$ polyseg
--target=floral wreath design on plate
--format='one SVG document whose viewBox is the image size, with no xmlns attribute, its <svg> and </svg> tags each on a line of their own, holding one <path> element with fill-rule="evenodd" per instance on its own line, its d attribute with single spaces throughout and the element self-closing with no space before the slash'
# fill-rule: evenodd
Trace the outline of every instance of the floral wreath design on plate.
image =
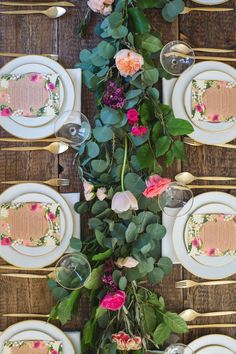
<svg viewBox="0 0 236 354">
<path fill-rule="evenodd" d="M 8 341 L 4 342 L 4 348 L 2 353 L 5 354 L 10 354 L 17 353 L 20 348 L 24 347 L 26 351 L 31 350 L 30 353 L 34 352 L 35 353 L 39 352 L 45 354 L 63 354 L 62 343 L 53 341 L 44 341 L 40 340 L 28 341 L 21 340 L 23 341 L 18 340 L 20 341 Z M 16 349 L 15 351 L 13 350 Z"/>
</svg>

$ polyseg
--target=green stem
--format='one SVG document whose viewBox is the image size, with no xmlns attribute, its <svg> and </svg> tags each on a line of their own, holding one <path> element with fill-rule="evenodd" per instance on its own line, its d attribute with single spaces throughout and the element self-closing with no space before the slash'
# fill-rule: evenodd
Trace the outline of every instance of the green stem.
<svg viewBox="0 0 236 354">
<path fill-rule="evenodd" d="M 125 148 L 123 162 L 121 174 L 121 185 L 122 191 L 125 191 L 124 184 L 124 179 L 125 169 L 127 161 L 128 144 L 127 134 L 125 137 Z"/>
</svg>

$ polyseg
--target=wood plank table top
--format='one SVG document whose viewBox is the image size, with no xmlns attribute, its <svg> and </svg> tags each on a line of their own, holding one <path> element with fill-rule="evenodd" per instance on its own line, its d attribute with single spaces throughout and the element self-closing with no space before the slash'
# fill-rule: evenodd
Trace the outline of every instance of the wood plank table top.
<svg viewBox="0 0 236 354">
<path fill-rule="evenodd" d="M 75 1 L 77 7 L 68 9 L 68 13 L 59 19 L 53 21 L 42 15 L 21 16 L 11 15 L 0 15 L 0 52 L 15 52 L 31 54 L 50 53 L 59 53 L 59 62 L 66 68 L 73 68 L 79 57 L 80 51 L 84 48 L 93 48 L 99 40 L 92 32 L 98 18 L 94 16 L 84 39 L 80 39 L 76 34 L 76 28 L 87 11 L 86 0 L 83 1 Z M 164 43 L 177 39 L 187 40 L 194 47 L 203 47 L 226 48 L 236 45 L 236 12 L 220 13 L 204 13 L 194 12 L 190 14 L 180 16 L 178 21 L 172 24 L 165 23 L 161 18 L 158 10 L 152 10 L 147 13 L 153 21 L 154 31 L 161 33 Z M 9 180 L 31 180 L 49 179 L 55 177 L 70 178 L 71 183 L 69 187 L 60 189 L 60 192 L 76 192 L 81 191 L 81 186 L 75 169 L 72 164 L 74 152 L 69 150 L 58 158 L 46 152 L 0 152 L 0 181 Z M 168 308 L 173 311 L 179 312 L 187 308 L 193 308 L 199 312 L 227 310 L 236 310 L 236 285 L 225 286 L 199 287 L 188 290 L 181 290 L 175 289 L 175 282 L 182 279 L 200 280 L 188 272 L 179 265 L 175 265 L 172 273 L 155 290 L 165 297 Z M 49 313 L 52 306 L 53 300 L 45 280 L 39 280 L 0 278 L 0 314 L 21 312 L 32 313 Z M 197 147 L 186 146 L 187 160 L 182 163 L 177 163 L 165 173 L 170 177 L 181 171 L 189 171 L 196 175 L 236 176 L 235 150 L 216 148 L 207 146 Z M 236 338 L 236 327 L 226 329 L 211 329 L 193 330 L 180 339 L 187 343 L 200 336 L 211 333 L 227 334 Z M 94 97 L 84 86 L 82 94 L 82 112 L 93 122 L 95 112 Z M 84 321 L 88 315 L 88 303 L 84 300 L 72 322 L 65 326 L 66 329 L 82 329 Z M 213 319 L 199 319 L 192 323 L 236 322 L 236 316 Z M 0 315 L 0 330 L 4 330 L 10 325 L 21 320 L 14 318 L 5 318 Z M 88 232 L 87 217 L 83 217 L 81 234 L 85 237 Z M 235 7 L 235 1 L 231 0 L 222 6 Z M 0 128 L 0 137 L 6 137 L 10 135 Z M 7 62 L 10 58 L 0 58 L 0 66 Z M 188 0 L 185 5 L 194 7 L 198 5 Z M 0 184 L 0 193 L 7 187 Z M 229 190 L 234 196 L 236 192 Z M 205 190 L 197 190 L 198 194 Z M 5 7 L 0 6 L 0 11 Z M 6 146 L 2 142 L 0 146 Z M 2 260 L 0 264 L 5 264 Z M 236 279 L 235 275 L 232 279 Z"/>
</svg>

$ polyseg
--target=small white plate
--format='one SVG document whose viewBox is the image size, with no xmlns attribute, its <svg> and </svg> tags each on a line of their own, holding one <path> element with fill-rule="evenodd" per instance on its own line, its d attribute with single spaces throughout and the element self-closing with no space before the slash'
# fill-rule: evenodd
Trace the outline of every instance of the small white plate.
<svg viewBox="0 0 236 354">
<path fill-rule="evenodd" d="M 185 91 L 184 98 L 184 105 L 188 116 L 191 123 L 192 123 L 201 129 L 209 132 L 222 131 L 232 128 L 236 123 L 235 122 L 213 123 L 201 121 L 196 120 L 192 119 L 192 80 L 187 87 Z M 227 81 L 229 82 L 234 80 L 230 75 L 221 71 L 217 71 L 211 70 L 213 71 L 205 71 L 193 78 L 196 80 L 212 80 Z"/>
<path fill-rule="evenodd" d="M 33 127 L 38 127 L 46 124 L 58 117 L 54 115 L 53 116 L 49 116 L 33 117 L 15 116 L 9 117 L 12 119 L 17 123 L 24 126 Z M 26 65 L 22 65 L 17 68 L 10 73 L 13 74 L 27 74 L 32 73 L 51 74 L 55 74 L 55 72 L 47 66 L 39 64 L 28 64 Z M 59 76 L 60 84 L 60 107 L 62 106 L 64 99 L 64 90 L 63 85 Z"/>
<path fill-rule="evenodd" d="M 27 321 L 22 321 L 10 326 L 6 330 L 1 333 L 0 340 L 0 354 L 2 351 L 4 346 L 4 342 L 12 339 L 15 335 L 19 335 L 18 340 L 22 332 L 22 340 L 25 336 L 23 332 L 27 331 L 29 335 L 29 331 L 34 331 L 34 337 L 38 331 L 38 336 L 42 336 L 46 334 L 51 338 L 56 341 L 61 341 L 63 348 L 63 353 L 75 354 L 74 347 L 69 339 L 60 329 L 53 325 L 47 322 L 35 320 L 25 320 Z"/>
<path fill-rule="evenodd" d="M 212 203 L 219 203 L 223 201 L 225 205 L 229 206 L 230 208 L 234 209 L 236 204 L 236 198 L 229 194 L 221 192 L 208 192 L 199 195 L 194 198 L 193 204 L 191 210 L 181 217 L 176 217 L 173 228 L 172 237 L 173 246 L 177 257 L 182 265 L 191 273 L 199 277 L 207 279 L 223 279 L 235 273 L 236 265 L 236 257 L 234 257 L 232 262 L 226 264 L 222 267 L 214 267 L 200 263 L 190 256 L 187 250 L 185 245 L 184 234 L 184 228 L 190 215 L 198 208 L 207 204 Z M 189 209 L 189 201 L 181 210 L 182 214 Z"/>
<path fill-rule="evenodd" d="M 212 257 L 204 255 L 191 255 L 191 257 L 201 264 L 212 267 L 221 267 L 228 263 L 231 263 L 236 258 L 233 256 L 222 256 Z M 210 203 L 208 204 L 203 206 L 196 209 L 192 214 L 236 214 L 236 210 L 226 205 L 218 203 Z M 188 220 L 185 226 L 184 236 L 185 238 L 185 243 L 187 249 L 188 231 Z"/>
<path fill-rule="evenodd" d="M 30 247 L 23 246 L 17 245 L 11 245 L 15 250 L 25 255 L 32 256 L 41 256 L 50 252 L 56 247 L 60 247 L 55 245 L 50 247 L 51 246 Z M 36 193 L 29 193 L 21 196 L 20 196 L 12 201 L 12 203 L 32 202 L 47 203 L 57 203 L 53 199 L 46 196 L 42 194 Z M 60 225 L 61 243 L 65 232 L 66 223 L 65 225 L 65 218 L 63 210 L 60 205 Z"/>
<path fill-rule="evenodd" d="M 27 330 L 18 333 L 14 335 L 8 340 L 12 341 L 16 341 L 21 340 L 25 341 L 40 340 L 49 341 L 54 340 L 53 337 L 45 333 L 40 331 Z"/>
<path fill-rule="evenodd" d="M 193 2 L 204 5 L 213 5 L 211 6 L 215 5 L 213 6 L 218 5 L 226 2 L 229 0 L 192 0 Z"/>
<path fill-rule="evenodd" d="M 199 338 L 190 343 L 189 342 L 189 347 L 195 352 L 197 352 L 197 354 L 202 354 L 201 349 L 202 349 L 208 346 L 220 346 L 226 350 L 230 350 L 230 352 L 222 352 L 222 354 L 235 354 L 236 344 L 236 340 L 228 336 L 224 335 L 214 334 L 210 334 L 212 335 L 207 335 Z M 187 350 L 186 353 L 184 351 L 184 354 L 189 354 Z M 214 354 L 213 352 L 209 352 L 209 353 Z"/>
<path fill-rule="evenodd" d="M 221 71 L 226 73 L 235 80 L 236 78 L 236 70 L 231 66 L 221 62 L 209 61 L 206 61 L 195 64 L 190 70 L 185 71 L 177 80 L 174 87 L 172 95 L 172 106 L 175 116 L 184 119 L 188 121 L 190 120 L 186 111 L 183 100 L 184 94 L 187 88 L 191 82 L 196 76 L 205 71 Z M 236 123 L 231 129 L 225 130 L 222 134 L 222 131 L 215 131 L 213 132 L 201 130 L 198 126 L 194 125 L 194 132 L 188 136 L 192 137 L 191 138 L 204 144 L 209 144 L 226 143 L 236 138 Z M 214 79 L 214 77 L 211 78 Z"/>
</svg>

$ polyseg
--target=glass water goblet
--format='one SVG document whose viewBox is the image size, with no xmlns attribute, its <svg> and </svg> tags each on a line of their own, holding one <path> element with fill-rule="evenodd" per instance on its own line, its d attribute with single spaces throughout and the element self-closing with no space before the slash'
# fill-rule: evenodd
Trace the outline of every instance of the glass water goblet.
<svg viewBox="0 0 236 354">
<path fill-rule="evenodd" d="M 86 116 L 82 113 L 78 111 L 66 111 L 61 113 L 60 113 L 58 117 L 55 122 L 54 131 L 56 137 L 64 138 L 67 143 L 72 147 L 80 146 L 82 144 L 88 139 L 90 138 L 91 134 L 91 127 L 89 122 Z"/>
<path fill-rule="evenodd" d="M 83 287 L 85 283 L 89 280 L 91 273 L 91 267 L 87 259 L 82 254 L 78 253 L 74 253 L 72 254 L 67 254 L 60 258 L 56 265 L 55 269 L 56 281 L 64 288 L 70 290 L 75 290 Z"/>
<path fill-rule="evenodd" d="M 180 343 L 174 343 L 176 344 L 172 344 L 166 348 L 163 354 L 194 354 L 193 350 L 187 345 Z"/>
<path fill-rule="evenodd" d="M 193 50 L 189 45 L 184 42 L 176 40 L 168 43 L 163 47 L 161 52 L 160 55 L 160 61 L 162 66 L 166 72 L 174 76 L 178 76 L 180 75 L 186 70 L 191 68 L 195 62 L 195 55 Z"/>
<path fill-rule="evenodd" d="M 176 182 L 171 182 L 168 186 L 163 192 L 159 194 L 158 198 L 158 202 L 159 206 L 163 213 L 167 215 L 168 216 L 175 216 L 173 217 L 179 216 L 177 217 L 183 216 L 188 213 L 191 209 L 193 204 L 193 193 L 191 189 L 186 185 Z M 176 208 L 180 208 L 179 209 L 178 215 L 176 215 Z"/>
</svg>

